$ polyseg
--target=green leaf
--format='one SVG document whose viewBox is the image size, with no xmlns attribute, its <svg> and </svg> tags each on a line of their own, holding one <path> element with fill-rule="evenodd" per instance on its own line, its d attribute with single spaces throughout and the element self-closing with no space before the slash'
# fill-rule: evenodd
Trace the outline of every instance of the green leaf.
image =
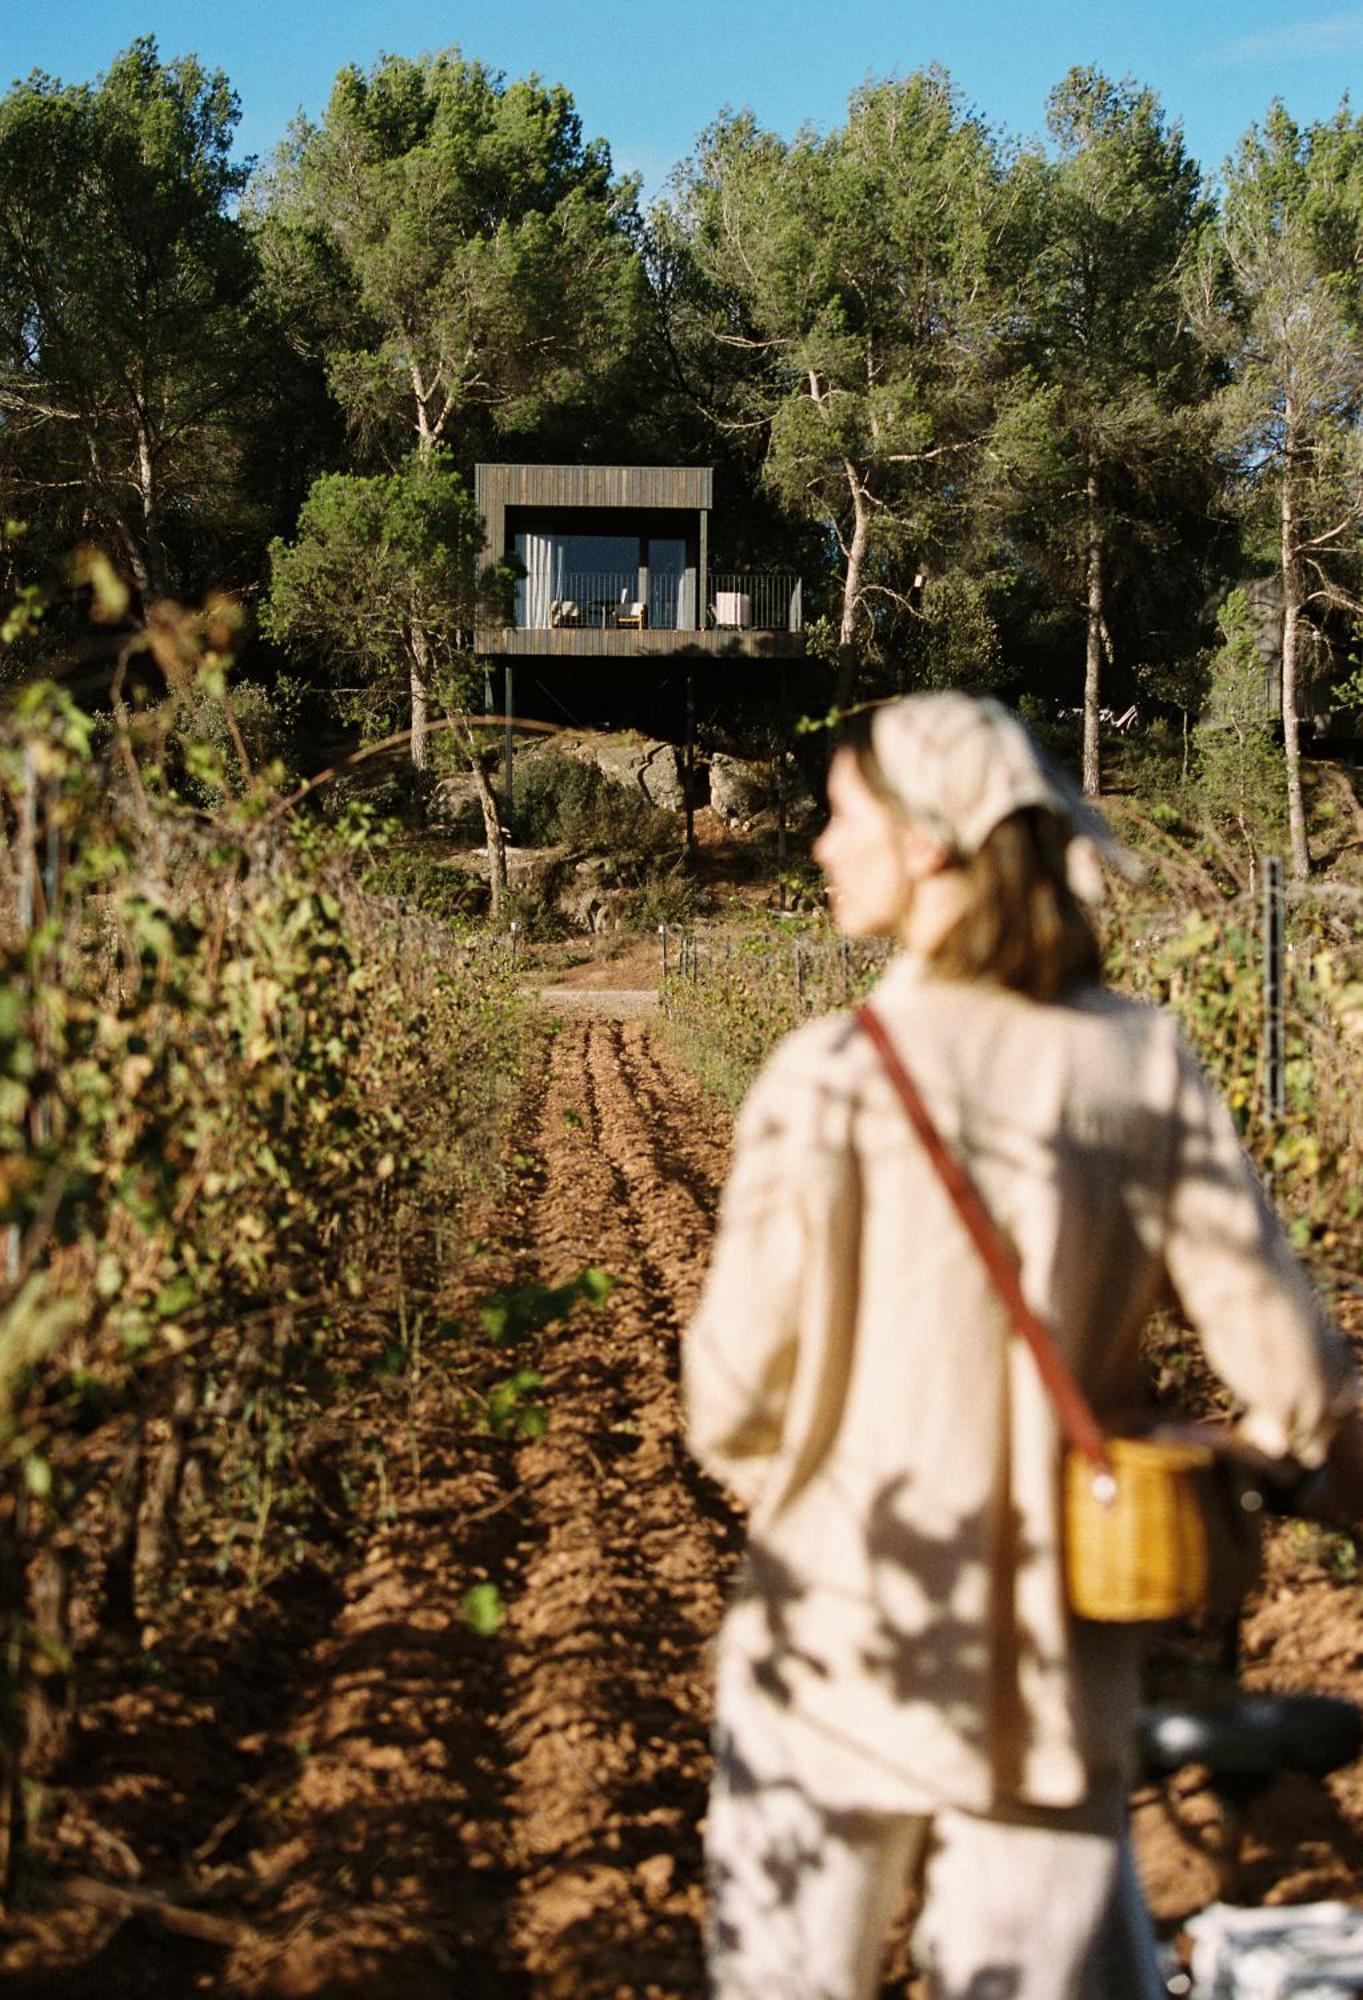
<svg viewBox="0 0 1363 2000">
<path fill-rule="evenodd" d="M 614 1289 L 617 1281 L 613 1276 L 601 1267 L 587 1267 L 582 1272 L 578 1281 L 582 1296 L 593 1305 L 603 1304 Z"/>
<path fill-rule="evenodd" d="M 30 1454 L 23 1460 L 23 1476 L 29 1492 L 37 1498 L 44 1499 L 50 1494 L 53 1482 L 52 1470 L 47 1460 L 37 1454 Z"/>
<path fill-rule="evenodd" d="M 506 1619 L 506 1612 L 500 1592 L 496 1584 L 491 1582 L 483 1582 L 474 1585 L 464 1592 L 461 1602 L 461 1610 L 465 1623 L 480 1637 L 491 1637 L 500 1630 Z"/>
</svg>

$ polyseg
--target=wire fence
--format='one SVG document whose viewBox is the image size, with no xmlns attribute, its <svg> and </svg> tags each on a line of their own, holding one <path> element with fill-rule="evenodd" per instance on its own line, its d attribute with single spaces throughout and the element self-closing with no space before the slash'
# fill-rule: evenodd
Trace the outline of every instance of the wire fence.
<svg viewBox="0 0 1363 2000">
<path fill-rule="evenodd" d="M 747 1005 L 745 1040 L 768 1040 L 805 1017 L 851 1005 L 866 994 L 886 965 L 894 947 L 888 940 L 856 941 L 798 933 L 785 940 L 712 937 L 664 925 L 659 927 L 661 1008 L 672 1019 L 697 1011 L 701 986 L 714 987 L 713 1005 L 740 1019 Z M 1287 1079 L 1294 1032 L 1320 1011 L 1306 997 L 1313 974 L 1312 952 L 1292 948 L 1283 860 L 1270 855 L 1263 860 L 1259 895 L 1231 898 L 1217 908 L 1218 927 L 1226 934 L 1239 929 L 1247 934 L 1238 950 L 1256 962 L 1260 996 L 1256 1020 L 1248 1029 L 1258 1045 L 1253 1061 L 1259 1122 L 1268 1127 L 1282 1122 L 1287 1112 Z M 1147 966 L 1138 962 L 1144 945 L 1153 964 L 1169 941 L 1127 936 L 1121 938 L 1120 981 L 1154 999 L 1167 997 L 1150 987 Z"/>
<path fill-rule="evenodd" d="M 723 979 L 726 983 L 745 985 L 769 995 L 773 988 L 784 987 L 797 1013 L 809 1014 L 851 1003 L 878 976 L 890 958 L 893 946 L 886 940 L 819 939 L 796 933 L 788 941 L 709 939 L 688 930 L 659 926 L 661 998 L 664 1013 L 673 1004 L 678 985 L 693 987 L 705 980 Z"/>
</svg>

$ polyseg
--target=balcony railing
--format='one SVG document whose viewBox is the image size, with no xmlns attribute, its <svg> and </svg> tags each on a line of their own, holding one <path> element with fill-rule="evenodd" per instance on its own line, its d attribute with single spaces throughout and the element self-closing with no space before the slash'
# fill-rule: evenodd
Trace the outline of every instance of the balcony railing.
<svg viewBox="0 0 1363 2000">
<path fill-rule="evenodd" d="M 519 629 L 629 629 L 678 630 L 713 629 L 787 631 L 802 631 L 802 589 L 799 577 L 777 574 L 712 574 L 707 580 L 703 618 L 697 618 L 694 570 L 680 575 L 633 571 L 564 573 L 551 586 L 528 577 L 517 588 L 516 623 Z"/>
<path fill-rule="evenodd" d="M 691 627 L 694 623 L 694 579 L 672 575 L 649 575 L 634 571 L 561 573 L 551 586 L 535 587 L 530 578 L 518 590 L 518 624 L 529 629 L 615 628 L 630 629 Z"/>
<path fill-rule="evenodd" d="M 803 629 L 801 580 L 793 575 L 775 573 L 717 574 L 711 575 L 707 601 L 707 623 L 718 628 L 797 632 Z"/>
</svg>

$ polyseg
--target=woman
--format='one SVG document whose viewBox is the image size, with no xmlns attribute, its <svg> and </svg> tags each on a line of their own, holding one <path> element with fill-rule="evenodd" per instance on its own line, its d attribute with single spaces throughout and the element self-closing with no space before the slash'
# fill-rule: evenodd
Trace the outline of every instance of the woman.
<svg viewBox="0 0 1363 2000">
<path fill-rule="evenodd" d="M 1126 1765 L 1136 1694 L 1137 1645 L 1130 1630 L 1079 1624 L 1068 1614 L 1057 1551 L 1059 1434 L 1047 1395 L 867 1036 L 849 1014 L 816 1020 L 781 1043 L 744 1104 L 708 1280 L 685 1347 L 690 1438 L 702 1463 L 752 1507 L 749 1558 L 718 1647 L 717 1776 L 708 1821 L 712 1978 L 720 2000 L 853 2000 L 876 1993 L 885 1935 L 913 1877 L 924 1893 L 915 1949 L 939 1995 L 1018 2000 L 1149 1991 L 1148 1940 L 1110 1919 L 1122 1858 Z M 1263 1450 L 1316 1464 L 1354 1395 L 1349 1364 L 1273 1219 L 1233 1129 L 1166 1015 L 1103 990 L 1095 933 L 1073 886 L 1097 820 L 1000 705 L 946 692 L 883 706 L 832 761 L 829 822 L 815 849 L 843 933 L 899 941 L 873 1004 L 947 1144 L 962 1158 L 1016 1254 L 1027 1302 L 1052 1329 L 1099 1415 L 1129 1418 L 1144 1400 L 1137 1337 L 1151 1308 L 1175 1293 Z"/>
</svg>

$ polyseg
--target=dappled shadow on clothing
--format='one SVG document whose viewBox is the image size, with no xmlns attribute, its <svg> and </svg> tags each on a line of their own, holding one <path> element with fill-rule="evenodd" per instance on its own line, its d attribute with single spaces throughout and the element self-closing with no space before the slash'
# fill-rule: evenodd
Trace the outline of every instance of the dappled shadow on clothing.
<svg viewBox="0 0 1363 2000">
<path fill-rule="evenodd" d="M 915 1521 L 911 1478 L 901 1475 L 882 1484 L 865 1505 L 846 1499 L 850 1518 L 860 1517 L 858 1573 L 831 1584 L 825 1577 L 812 1584 L 768 1544 L 754 1539 L 741 1570 L 733 1609 L 758 1636 L 743 1645 L 754 1688 L 780 1708 L 831 1714 L 844 1696 L 852 1730 L 859 1688 L 868 1686 L 894 1702 L 936 1710 L 958 1740 L 977 1751 L 992 1745 L 1002 1712 L 1014 1713 L 1009 1693 L 1026 1665 L 1039 1663 L 1034 1641 L 1016 1626 L 1009 1593 L 1000 1591 L 993 1572 L 1015 1575 L 1037 1552 L 1024 1534 L 1015 1509 L 992 1503 L 961 1515 L 937 1533 Z M 849 1631 L 865 1635 L 850 1658 L 842 1641 Z"/>
<path fill-rule="evenodd" d="M 871 1689 L 894 1705 L 914 1704 L 939 1713 L 942 1727 L 975 1752 L 985 1750 L 998 1717 L 995 1685 L 1014 1677 L 1031 1651 L 1006 1617 L 993 1632 L 977 1610 L 993 1551 L 1006 1542 L 1010 1563 L 1022 1563 L 1031 1552 L 1011 1511 L 988 1504 L 934 1532 L 916 1520 L 911 1479 L 886 1480 L 862 1511 L 860 1576 L 833 1602 L 826 1582 L 811 1588 L 784 1557 L 759 1540 L 749 1548 L 734 1607 L 749 1632 L 729 1717 L 722 1699 L 707 1856 L 712 1906 L 711 1954 L 720 1993 L 745 1994 L 745 1966 L 783 1966 L 782 2000 L 842 2000 L 851 1987 L 821 1988 L 811 1967 L 828 1964 L 823 1914 L 840 1896 L 839 1885 L 877 1874 L 872 1860 L 894 1825 L 909 1825 L 908 1816 L 849 1809 L 818 1798 L 799 1748 L 822 1739 L 874 1758 L 861 1709 Z M 797 1733 L 784 1758 L 764 1743 L 755 1757 L 746 1744 L 745 1683 L 756 1710 L 770 1710 L 779 1742 L 793 1717 Z M 1002 1965 L 980 1972 L 960 2000 L 1006 2000 L 1019 1986 L 1015 1969 Z M 849 1659 L 838 1638 L 849 1628 L 865 1636 Z M 1000 1639 L 1010 1654 L 1003 1664 L 993 1656 Z M 726 1823 L 743 1830 L 727 1839 Z M 886 1769 L 894 1746 L 883 1745 Z"/>
</svg>

